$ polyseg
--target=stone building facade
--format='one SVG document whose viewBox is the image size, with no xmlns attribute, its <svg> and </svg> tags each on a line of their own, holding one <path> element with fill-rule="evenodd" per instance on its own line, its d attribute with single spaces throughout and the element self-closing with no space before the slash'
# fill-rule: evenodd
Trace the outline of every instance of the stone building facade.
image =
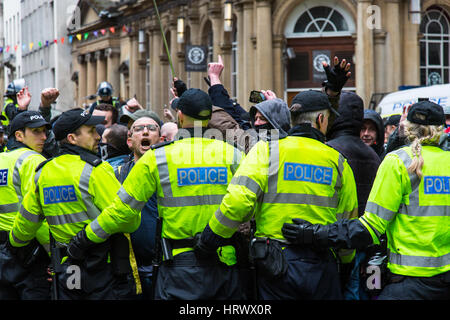
<svg viewBox="0 0 450 320">
<path fill-rule="evenodd" d="M 364 100 L 367 108 L 384 93 L 396 91 L 403 86 L 417 86 L 450 82 L 449 68 L 450 0 L 226 0 L 171 0 L 157 1 L 162 26 L 175 75 L 187 82 L 188 86 L 206 90 L 205 72 L 185 72 L 185 49 L 187 45 L 202 45 L 207 47 L 208 61 L 216 61 L 219 54 L 223 57 L 225 68 L 221 79 L 231 96 L 248 109 L 251 104 L 248 100 L 250 90 L 271 89 L 279 96 L 289 101 L 300 90 L 320 88 L 325 75 L 320 66 L 322 60 L 329 61 L 335 54 L 352 62 L 352 77 L 346 86 L 350 90 L 355 90 Z M 92 103 L 90 95 L 94 94 L 100 81 L 109 81 L 114 87 L 116 96 L 125 99 L 135 96 L 146 107 L 160 114 L 171 98 L 170 92 L 171 68 L 153 2 L 149 0 L 111 1 L 84 1 L 79 2 L 81 17 L 80 27 L 70 30 L 72 37 L 72 79 L 76 82 L 75 95 L 78 105 Z M 224 11 L 229 1 L 232 9 L 231 23 Z M 180 30 L 179 17 L 184 22 Z M 181 35 L 184 40 L 181 44 L 178 40 Z"/>
</svg>

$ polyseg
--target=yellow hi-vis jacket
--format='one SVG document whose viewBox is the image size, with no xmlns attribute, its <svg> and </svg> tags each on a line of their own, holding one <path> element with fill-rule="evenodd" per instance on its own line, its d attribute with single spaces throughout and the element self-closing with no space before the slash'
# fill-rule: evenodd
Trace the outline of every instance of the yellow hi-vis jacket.
<svg viewBox="0 0 450 320">
<path fill-rule="evenodd" d="M 0 230 L 5 231 L 9 231 L 13 228 L 14 220 L 18 214 L 20 206 L 24 196 L 28 191 L 33 190 L 33 186 L 32 181 L 34 177 L 36 167 L 46 159 L 37 152 L 25 147 L 0 154 Z M 41 244 L 46 245 L 49 243 L 48 225 L 44 223 L 37 233 L 37 239 Z"/>
<path fill-rule="evenodd" d="M 162 237 L 174 240 L 187 239 L 202 231 L 211 217 L 217 209 L 236 170 L 243 155 L 240 151 L 229 144 L 219 140 L 197 137 L 180 139 L 171 144 L 147 151 L 137 162 L 127 177 L 112 204 L 101 213 L 86 229 L 88 238 L 96 242 L 102 242 L 110 235 L 117 232 L 133 232 L 140 224 L 140 211 L 156 190 L 159 216 L 163 218 L 162 229 Z M 218 249 L 219 259 L 230 266 L 236 262 L 234 247 L 226 246 Z M 191 251 L 193 248 L 178 248 L 171 251 L 174 256 L 182 252 Z"/>
<path fill-rule="evenodd" d="M 227 193 L 215 215 L 209 220 L 209 225 L 213 232 L 225 238 L 229 238 L 237 229 L 240 223 L 247 221 L 254 215 L 256 223 L 255 237 L 266 237 L 286 242 L 281 230 L 284 223 L 292 223 L 292 218 L 300 218 L 315 224 L 330 224 L 342 218 L 352 219 L 357 217 L 357 201 L 356 186 L 352 170 L 343 156 L 337 151 L 314 139 L 303 137 L 289 136 L 283 139 L 266 142 L 260 141 L 252 148 L 241 164 L 228 188 Z M 340 255 L 343 263 L 349 263 L 353 258 L 355 250 L 341 250 Z"/>
<path fill-rule="evenodd" d="M 422 180 L 414 173 L 409 173 L 407 169 L 411 164 L 413 157 L 410 147 L 405 147 L 388 154 L 383 161 L 380 166 L 365 209 L 365 213 L 359 220 L 371 233 L 374 243 L 379 243 L 379 236 L 386 233 L 387 237 L 388 257 L 388 267 L 392 273 L 403 275 L 428 277 L 450 271 L 450 153 L 434 146 L 423 146 L 422 151 L 424 161 Z"/>
<path fill-rule="evenodd" d="M 4 103 L 3 109 L 2 111 L 2 115 L 7 119 L 5 120 L 1 120 L 1 124 L 5 126 L 5 127 L 9 125 L 10 121 L 10 120 L 6 114 L 6 106 L 8 106 L 10 104 L 14 104 L 14 102 L 11 98 L 7 98 Z M 15 104 L 16 108 L 18 108 L 18 104 Z"/>
<path fill-rule="evenodd" d="M 120 184 L 115 177 L 113 169 L 106 161 L 95 166 L 82 160 L 79 155 L 65 154 L 48 161 L 29 182 L 32 186 L 25 196 L 20 208 L 20 212 L 15 219 L 13 228 L 10 234 L 10 241 L 13 246 L 24 246 L 35 237 L 36 232 L 44 219 L 47 221 L 51 232 L 56 241 L 67 244 L 84 226 L 97 217 L 100 212 L 110 204 L 115 194 L 120 189 Z"/>
</svg>

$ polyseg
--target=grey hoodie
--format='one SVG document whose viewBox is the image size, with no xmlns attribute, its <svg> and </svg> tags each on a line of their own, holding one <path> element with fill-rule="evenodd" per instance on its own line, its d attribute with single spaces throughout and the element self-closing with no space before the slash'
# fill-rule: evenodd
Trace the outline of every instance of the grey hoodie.
<svg viewBox="0 0 450 320">
<path fill-rule="evenodd" d="M 273 127 L 279 131 L 279 138 L 285 138 L 288 134 L 289 129 L 290 131 L 291 125 L 291 118 L 289 109 L 287 103 L 279 98 L 275 98 L 277 99 L 266 100 L 251 107 L 249 112 L 250 116 L 250 120 L 253 128 L 254 127 L 255 117 L 256 112 L 259 111 L 268 121 Z"/>
</svg>

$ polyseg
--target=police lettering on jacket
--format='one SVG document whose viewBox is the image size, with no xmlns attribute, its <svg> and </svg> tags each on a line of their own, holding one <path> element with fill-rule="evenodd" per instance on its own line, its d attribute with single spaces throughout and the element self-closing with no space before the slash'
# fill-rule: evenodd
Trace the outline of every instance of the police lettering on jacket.
<svg viewBox="0 0 450 320">
<path fill-rule="evenodd" d="M 179 186 L 199 185 L 206 184 L 221 184 L 223 185 L 227 184 L 227 167 L 197 167 L 195 168 L 181 168 L 177 169 L 178 185 Z"/>
<path fill-rule="evenodd" d="M 7 186 L 8 178 L 8 169 L 1 169 L 0 172 L 0 186 Z"/>
<path fill-rule="evenodd" d="M 52 204 L 66 202 L 76 202 L 77 198 L 75 193 L 75 189 L 73 185 L 68 185 L 66 186 L 59 186 L 49 187 L 43 188 L 44 202 L 44 204 Z"/>
<path fill-rule="evenodd" d="M 427 194 L 450 194 L 450 177 L 446 176 L 427 176 L 425 177 L 424 178 L 424 193 Z"/>
<path fill-rule="evenodd" d="M 331 185 L 332 181 L 333 173 L 333 169 L 329 167 L 318 166 L 314 165 L 298 163 L 290 163 L 286 162 L 284 166 L 284 180 L 291 181 L 300 181 L 316 183 L 321 184 Z"/>
</svg>

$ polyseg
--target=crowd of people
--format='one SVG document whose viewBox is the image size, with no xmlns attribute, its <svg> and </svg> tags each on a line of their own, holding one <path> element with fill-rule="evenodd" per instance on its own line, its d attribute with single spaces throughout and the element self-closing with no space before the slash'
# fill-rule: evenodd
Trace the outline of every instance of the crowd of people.
<svg viewBox="0 0 450 320">
<path fill-rule="evenodd" d="M 450 110 L 428 101 L 422 101 L 405 108 L 402 114 L 383 119 L 376 111 L 366 109 L 360 96 L 343 88 L 350 74 L 350 64 L 335 57 L 331 66 L 324 63 L 327 78 L 321 91 L 308 90 L 298 93 L 289 105 L 270 90 L 261 90 L 262 100 L 247 111 L 231 98 L 220 79 L 224 65 L 220 55 L 219 60 L 208 65 L 208 92 L 186 86 L 181 79 L 173 78 L 171 108 L 164 110 L 164 119 L 142 107 L 135 97 L 123 103 L 113 96 L 113 89 L 108 82 L 99 83 L 98 100 L 85 108 L 74 108 L 52 118 L 51 107 L 60 94 L 56 87 L 41 91 L 41 104 L 36 112 L 30 109 L 31 95 L 23 80 L 8 84 L 0 128 L 0 299 L 67 300 L 160 299 L 208 300 L 301 299 L 450 299 L 450 217 L 449 138 Z M 375 265 L 381 269 L 380 277 L 369 269 Z"/>
</svg>

